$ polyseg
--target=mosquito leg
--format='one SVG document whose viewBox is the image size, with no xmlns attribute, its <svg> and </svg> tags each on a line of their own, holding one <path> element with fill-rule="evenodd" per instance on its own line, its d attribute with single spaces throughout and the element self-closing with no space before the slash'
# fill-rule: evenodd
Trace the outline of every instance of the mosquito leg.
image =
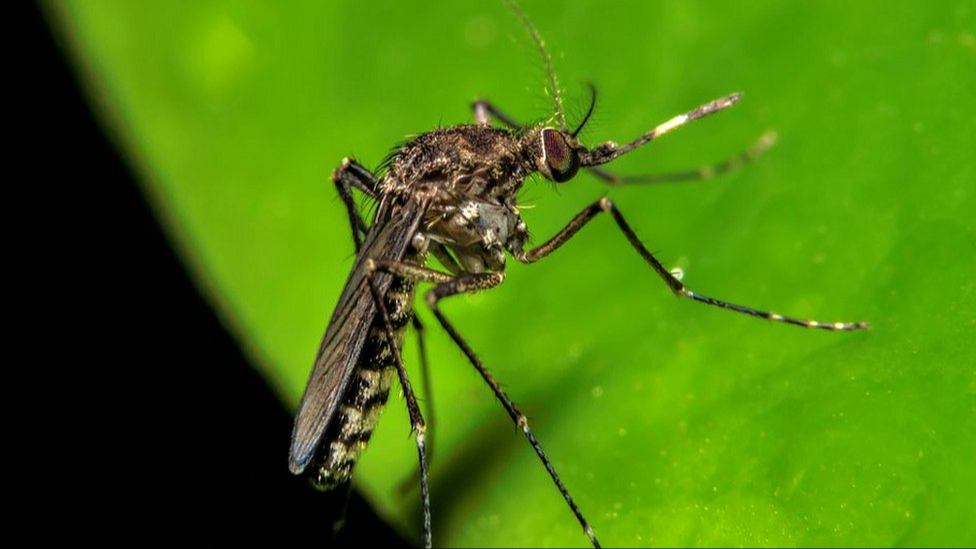
<svg viewBox="0 0 976 549">
<path fill-rule="evenodd" d="M 373 277 L 375 264 L 371 261 L 367 261 L 368 272 L 366 278 L 370 291 L 384 324 L 386 339 L 395 362 L 399 379 L 405 398 L 411 423 L 411 429 L 415 436 L 420 466 L 420 479 L 424 521 L 424 547 L 429 549 L 432 545 L 430 507 L 428 483 L 428 469 L 425 443 L 426 427 L 422 414 L 411 385 L 402 358 L 401 352 L 397 344 L 389 313 Z"/>
<path fill-rule="evenodd" d="M 412 321 L 418 340 L 423 387 L 426 400 L 426 414 L 427 434 L 426 441 L 428 466 L 432 463 L 435 445 L 434 429 L 435 417 L 432 386 L 425 340 L 425 327 L 414 312 Z M 420 471 L 416 471 L 399 483 L 398 490 L 401 494 L 405 493 L 417 482 Z"/>
<path fill-rule="evenodd" d="M 654 256 L 644 245 L 612 202 L 604 197 L 589 206 L 572 219 L 567 226 L 548 241 L 531 250 L 515 253 L 516 259 L 524 263 L 532 263 L 550 254 L 571 239 L 579 230 L 600 213 L 610 213 L 620 229 L 634 248 L 653 269 L 678 296 L 741 313 L 774 321 L 805 327 L 839 331 L 864 329 L 870 326 L 865 322 L 849 323 L 837 322 L 829 323 L 785 317 L 776 313 L 763 311 L 708 297 L 694 292 L 687 288 L 668 270 Z"/>
<path fill-rule="evenodd" d="M 441 299 L 458 294 L 475 292 L 489 289 L 499 285 L 504 281 L 504 272 L 496 272 L 464 275 L 441 283 L 426 293 L 426 300 L 440 323 L 454 341 L 461 349 L 494 393 L 514 422 L 522 431 L 579 522 L 594 547 L 601 547 L 591 527 L 570 495 L 530 429 L 527 419 L 518 409 L 467 343 L 439 309 L 438 303 Z"/>
<path fill-rule="evenodd" d="M 394 260 L 374 259 L 367 259 L 366 264 L 367 268 L 376 272 L 384 272 L 405 278 L 415 282 L 421 282 L 438 284 L 455 280 L 455 276 L 432 269 L 414 264 Z"/>
<path fill-rule="evenodd" d="M 692 170 L 655 174 L 629 175 L 618 175 L 602 168 L 594 167 L 588 168 L 592 174 L 610 185 L 641 184 L 654 184 L 678 182 L 687 182 L 707 180 L 719 175 L 734 171 L 755 160 L 774 145 L 778 135 L 772 131 L 768 131 L 747 149 L 734 157 L 709 165 Z"/>
<path fill-rule="evenodd" d="M 428 464 L 432 461 L 434 450 L 434 433 L 435 417 L 432 386 L 425 340 L 425 328 L 422 322 L 414 314 L 412 322 L 418 337 L 418 342 L 421 366 L 422 381 L 426 403 L 427 438 L 428 454 Z"/>
<path fill-rule="evenodd" d="M 476 292 L 490 289 L 499 285 L 504 281 L 505 275 L 502 271 L 489 273 L 467 274 L 455 277 L 432 269 L 397 261 L 369 259 L 366 267 L 375 272 L 386 272 L 418 282 L 436 283 L 436 286 L 425 294 L 425 298 L 441 325 L 465 354 L 495 394 L 517 426 L 521 429 L 586 533 L 594 547 L 600 547 L 591 527 L 566 489 L 529 427 L 527 420 L 503 390 L 477 356 L 439 309 L 438 302 L 442 299 L 453 295 Z"/>
<path fill-rule="evenodd" d="M 472 104 L 472 108 L 475 118 L 477 124 L 482 125 L 490 125 L 492 119 L 496 119 L 511 129 L 515 130 L 519 130 L 523 129 L 522 124 L 498 110 L 494 105 L 487 101 L 483 100 L 477 100 Z"/>
<path fill-rule="evenodd" d="M 350 222 L 356 251 L 359 251 L 368 228 L 359 212 L 351 190 L 353 186 L 373 198 L 377 197 L 379 182 L 372 173 L 356 161 L 349 158 L 344 158 L 340 166 L 332 173 L 332 179 L 346 207 Z"/>
</svg>

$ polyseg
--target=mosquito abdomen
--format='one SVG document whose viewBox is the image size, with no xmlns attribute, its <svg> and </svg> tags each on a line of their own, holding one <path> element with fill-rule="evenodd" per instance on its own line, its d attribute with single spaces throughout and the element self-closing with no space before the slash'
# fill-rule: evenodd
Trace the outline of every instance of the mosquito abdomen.
<svg viewBox="0 0 976 549">
<path fill-rule="evenodd" d="M 319 489 L 330 490 L 350 480 L 354 466 L 369 440 L 380 415 L 388 399 L 395 365 L 381 317 L 377 315 L 371 327 L 348 389 L 339 406 L 336 415 L 320 445 L 318 465 L 314 470 L 312 482 Z M 406 326 L 412 317 L 414 286 L 412 282 L 397 277 L 393 280 L 385 297 L 385 305 L 390 314 L 397 346 L 401 347 Z"/>
</svg>

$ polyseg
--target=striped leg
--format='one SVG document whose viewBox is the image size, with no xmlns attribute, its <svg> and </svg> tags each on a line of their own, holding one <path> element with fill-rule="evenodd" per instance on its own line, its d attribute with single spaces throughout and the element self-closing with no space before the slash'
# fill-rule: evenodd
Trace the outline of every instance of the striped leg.
<svg viewBox="0 0 976 549">
<path fill-rule="evenodd" d="M 811 328 L 841 331 L 864 329 L 870 326 L 865 322 L 850 323 L 838 322 L 825 323 L 813 320 L 805 320 L 788 317 L 775 313 L 758 310 L 705 296 L 694 292 L 686 287 L 654 257 L 637 236 L 616 207 L 610 200 L 604 197 L 592 204 L 581 212 L 563 229 L 548 241 L 532 250 L 519 252 L 514 256 L 522 263 L 532 263 L 550 254 L 568 241 L 591 220 L 602 212 L 610 213 L 620 229 L 634 248 L 652 268 L 678 296 L 685 297 L 700 302 L 741 313 L 774 321 Z"/>
</svg>

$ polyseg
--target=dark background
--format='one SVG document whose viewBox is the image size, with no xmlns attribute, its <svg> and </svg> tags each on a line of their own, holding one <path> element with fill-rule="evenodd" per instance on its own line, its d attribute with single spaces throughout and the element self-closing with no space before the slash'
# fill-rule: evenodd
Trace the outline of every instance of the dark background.
<svg viewBox="0 0 976 549">
<path fill-rule="evenodd" d="M 82 303 L 71 306 L 65 322 L 70 333 L 85 342 L 76 359 L 61 363 L 82 380 L 67 389 L 80 400 L 78 414 L 68 415 L 66 423 L 77 425 L 81 438 L 71 455 L 84 454 L 83 491 L 73 490 L 79 506 L 51 505 L 44 509 L 72 514 L 88 532 L 58 532 L 78 539 L 91 535 L 106 542 L 146 541 L 195 545 L 275 545 L 336 546 L 367 543 L 406 545 L 354 491 L 349 500 L 345 528 L 334 538 L 331 524 L 341 516 L 346 499 L 343 493 L 320 494 L 288 472 L 286 458 L 292 418 L 244 356 L 192 282 L 164 236 L 131 171 L 102 130 L 63 52 L 37 5 L 20 8 L 14 35 L 21 46 L 18 62 L 28 68 L 23 81 L 27 104 L 14 107 L 32 114 L 31 132 L 19 145 L 42 154 L 20 157 L 32 169 L 31 189 L 45 193 L 63 190 L 68 212 L 57 238 L 61 247 L 81 254 L 62 254 L 56 274 L 71 277 L 63 281 Z M 52 492 L 51 501 L 60 501 L 59 492 Z"/>
</svg>

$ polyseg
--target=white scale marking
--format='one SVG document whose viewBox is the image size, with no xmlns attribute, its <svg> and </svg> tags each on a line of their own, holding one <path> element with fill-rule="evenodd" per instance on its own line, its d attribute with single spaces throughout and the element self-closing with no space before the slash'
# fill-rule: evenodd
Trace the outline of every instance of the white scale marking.
<svg viewBox="0 0 976 549">
<path fill-rule="evenodd" d="M 668 121 L 658 126 L 653 132 L 655 136 L 659 136 L 669 132 L 686 122 L 689 116 L 683 114 L 675 117 Z"/>
</svg>

